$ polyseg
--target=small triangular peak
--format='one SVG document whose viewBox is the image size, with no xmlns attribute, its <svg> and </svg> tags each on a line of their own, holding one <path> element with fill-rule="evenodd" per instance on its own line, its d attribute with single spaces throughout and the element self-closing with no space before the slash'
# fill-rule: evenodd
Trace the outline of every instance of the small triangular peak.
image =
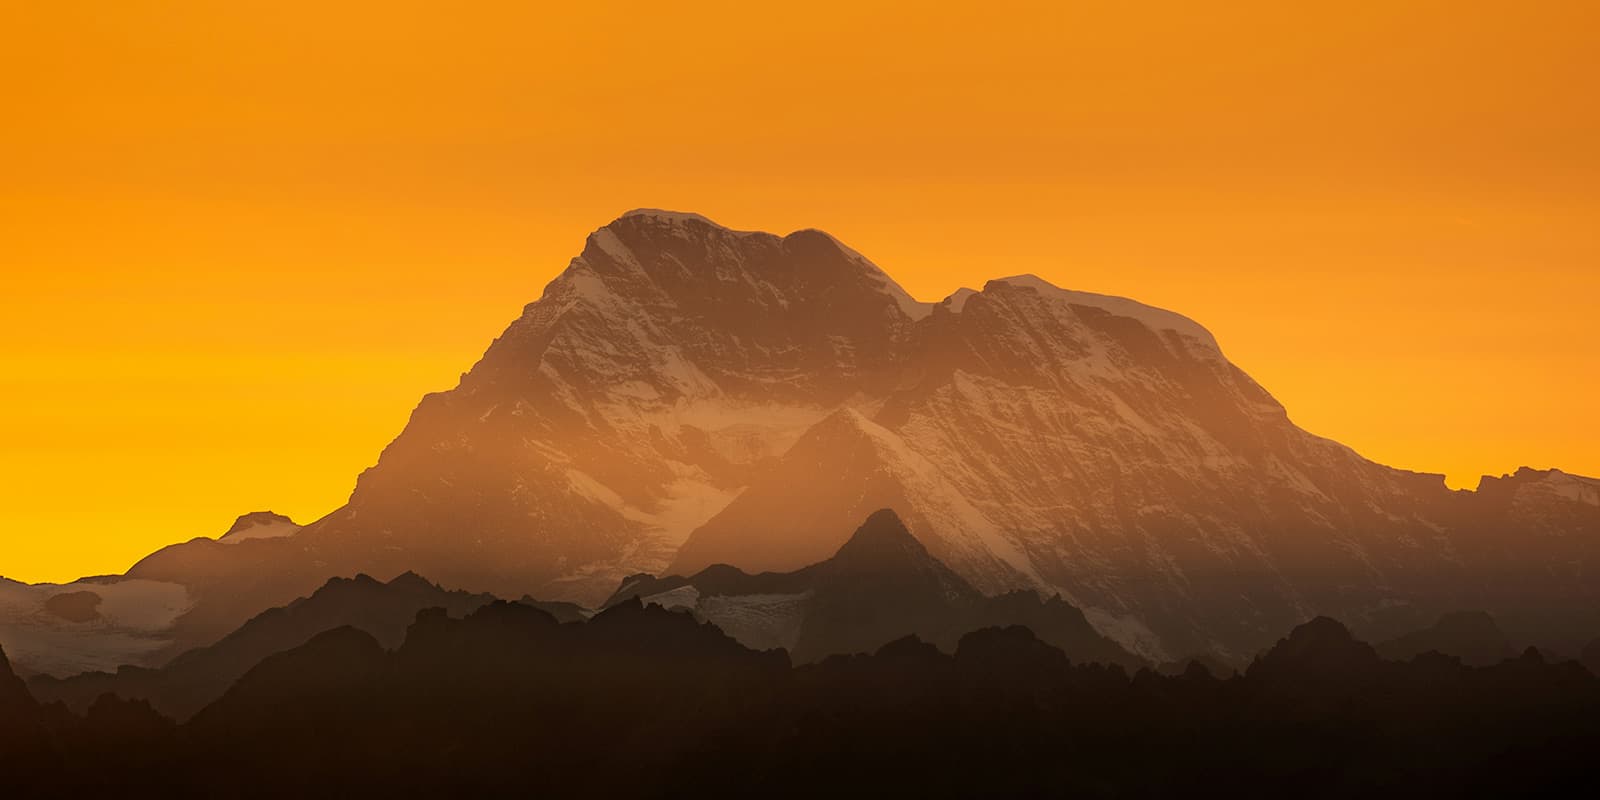
<svg viewBox="0 0 1600 800">
<path fill-rule="evenodd" d="M 833 556 L 832 561 L 850 563 L 919 562 L 934 561 L 933 557 L 924 546 L 908 529 L 895 511 L 885 508 L 872 513 Z"/>
</svg>

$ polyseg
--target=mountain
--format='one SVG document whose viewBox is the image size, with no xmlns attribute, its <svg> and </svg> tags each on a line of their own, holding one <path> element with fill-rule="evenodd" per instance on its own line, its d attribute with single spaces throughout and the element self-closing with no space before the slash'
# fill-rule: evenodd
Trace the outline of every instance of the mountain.
<svg viewBox="0 0 1600 800">
<path fill-rule="evenodd" d="M 287 536 L 182 543 L 141 560 L 126 577 L 182 591 L 184 612 L 160 634 L 171 643 L 135 656 L 150 664 L 221 637 L 258 612 L 312 592 L 331 576 L 366 573 L 385 580 L 410 569 L 468 590 L 597 604 L 629 574 L 695 574 L 718 563 L 754 572 L 790 572 L 828 558 L 871 511 L 893 507 L 929 553 L 983 593 L 1025 590 L 1060 596 L 1121 645 L 1157 662 L 1199 652 L 1241 664 L 1288 626 L 1317 615 L 1337 616 L 1376 641 L 1414 630 L 1457 608 L 1484 608 L 1518 637 L 1574 652 L 1600 628 L 1600 585 L 1590 578 L 1600 550 L 1600 481 L 1548 469 L 1484 479 L 1476 491 L 1450 491 L 1441 477 L 1392 469 L 1299 428 L 1271 395 L 1227 359 L 1215 338 L 1193 320 L 1131 300 L 1058 288 L 1030 274 L 993 280 L 935 303 L 918 303 L 868 260 L 825 233 L 808 229 L 784 236 L 730 230 L 697 215 L 640 209 L 591 233 L 582 250 L 450 391 L 427 396 L 339 510 Z"/>
<path fill-rule="evenodd" d="M 1385 658 L 1393 660 L 1408 660 L 1427 652 L 1436 652 L 1457 657 L 1468 665 L 1483 666 L 1495 664 L 1515 656 L 1516 652 L 1505 634 L 1489 614 L 1482 612 L 1455 612 L 1444 616 L 1431 626 L 1376 645 L 1377 652 Z"/>
<path fill-rule="evenodd" d="M 362 574 L 353 579 L 333 579 L 309 596 L 285 606 L 265 611 L 214 644 L 183 653 L 158 669 L 125 666 L 113 672 L 89 672 L 66 678 L 38 675 L 29 684 L 34 696 L 45 702 L 61 701 L 80 714 L 101 696 L 110 692 L 124 699 L 148 701 L 156 711 L 179 720 L 186 719 L 222 695 L 235 681 L 268 656 L 300 646 L 325 631 L 346 627 L 359 630 L 385 648 L 399 647 L 408 628 L 422 609 L 439 608 L 460 617 L 496 600 L 491 596 L 443 589 L 412 573 L 406 573 L 384 584 Z"/>
<path fill-rule="evenodd" d="M 1098 633 L 1077 610 L 1056 597 L 1044 602 L 1031 590 L 987 597 L 931 554 L 891 509 L 871 513 L 831 558 L 792 572 L 750 575 L 734 567 L 716 564 L 688 577 L 630 576 L 606 603 L 607 607 L 635 598 L 648 605 L 688 609 L 753 649 L 786 648 L 801 664 L 837 654 L 870 653 L 910 634 L 950 652 L 963 634 L 986 627 L 1023 625 L 1076 661 L 1141 666 L 1141 660 Z"/>
</svg>

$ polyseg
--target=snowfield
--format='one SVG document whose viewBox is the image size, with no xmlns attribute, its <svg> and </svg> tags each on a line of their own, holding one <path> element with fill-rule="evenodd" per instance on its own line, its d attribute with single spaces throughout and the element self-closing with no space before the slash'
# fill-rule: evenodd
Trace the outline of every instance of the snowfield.
<svg viewBox="0 0 1600 800">
<path fill-rule="evenodd" d="M 139 663 L 147 656 L 171 643 L 166 634 L 178 618 L 192 606 L 189 592 L 183 585 L 146 580 L 111 578 L 60 584 L 31 585 L 0 579 L 0 642 L 12 660 L 38 672 L 62 676 L 93 670 L 114 671 L 119 665 Z M 45 604 L 54 596 L 87 591 L 100 598 L 95 619 L 75 623 L 48 611 Z"/>
</svg>

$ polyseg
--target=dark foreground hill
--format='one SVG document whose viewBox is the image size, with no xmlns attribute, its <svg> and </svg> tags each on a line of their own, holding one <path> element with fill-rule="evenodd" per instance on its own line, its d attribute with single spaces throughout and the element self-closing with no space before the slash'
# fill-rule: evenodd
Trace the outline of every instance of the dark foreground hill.
<svg viewBox="0 0 1600 800">
<path fill-rule="evenodd" d="M 337 628 L 258 664 L 219 700 L 179 727 L 140 702 L 103 698 L 79 718 L 58 705 L 40 709 L 0 664 L 0 708 L 24 712 L 0 717 L 0 742 L 29 756 L 9 760 L 10 796 L 309 797 L 351 796 L 742 797 L 1198 796 L 1273 797 L 1594 796 L 1600 785 L 1591 757 L 1600 741 L 1600 683 L 1577 663 L 1548 664 L 1534 652 L 1481 669 L 1437 654 L 1391 663 L 1326 617 L 1301 625 L 1238 676 L 1221 681 L 1196 665 L 1177 676 L 1074 663 L 1023 627 L 987 628 L 962 637 L 952 655 L 910 636 L 868 655 L 840 656 L 795 668 L 781 651 L 754 652 L 693 617 L 629 599 L 584 622 L 563 624 L 531 605 L 495 602 L 457 620 L 438 610 L 421 613 L 396 651 L 355 628 Z"/>
</svg>

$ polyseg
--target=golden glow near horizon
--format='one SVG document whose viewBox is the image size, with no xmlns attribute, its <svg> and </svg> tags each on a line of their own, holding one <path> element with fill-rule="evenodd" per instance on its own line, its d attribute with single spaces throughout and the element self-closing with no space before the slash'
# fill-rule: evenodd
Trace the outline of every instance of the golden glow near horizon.
<svg viewBox="0 0 1600 800">
<path fill-rule="evenodd" d="M 999 276 L 1032 271 L 1062 286 L 1134 297 L 1196 318 L 1303 426 L 1393 466 L 1447 474 L 1455 487 L 1526 464 L 1599 475 L 1600 119 L 1595 4 L 1570 2 L 1305 4 L 989 3 L 944 12 L 857 1 L 800 5 L 548 3 L 15 3 L 0 11 L 0 81 L 8 120 L 0 129 L 0 391 L 0 574 L 33 581 L 123 570 L 159 545 L 223 531 L 237 513 L 269 508 L 307 522 L 336 507 L 425 392 L 445 390 L 579 249 L 587 232 L 636 205 L 694 210 L 735 228 L 825 228 L 875 260 L 922 300 Z"/>
</svg>

